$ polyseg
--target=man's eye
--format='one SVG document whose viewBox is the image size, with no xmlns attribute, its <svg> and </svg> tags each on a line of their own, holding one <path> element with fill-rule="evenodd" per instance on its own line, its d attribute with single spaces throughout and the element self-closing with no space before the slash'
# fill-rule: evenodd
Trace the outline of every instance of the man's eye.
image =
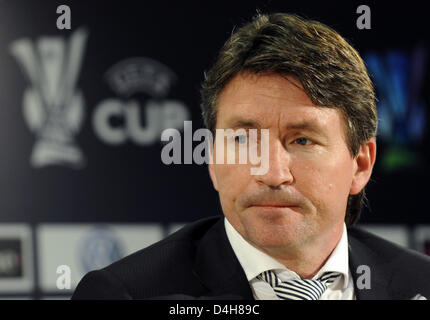
<svg viewBox="0 0 430 320">
<path fill-rule="evenodd" d="M 304 146 L 309 144 L 312 142 L 309 139 L 302 137 L 295 140 L 296 143 Z"/>
<path fill-rule="evenodd" d="M 239 144 L 243 144 L 246 143 L 247 139 L 247 136 L 245 135 L 240 135 L 235 137 L 235 141 L 239 143 Z"/>
</svg>

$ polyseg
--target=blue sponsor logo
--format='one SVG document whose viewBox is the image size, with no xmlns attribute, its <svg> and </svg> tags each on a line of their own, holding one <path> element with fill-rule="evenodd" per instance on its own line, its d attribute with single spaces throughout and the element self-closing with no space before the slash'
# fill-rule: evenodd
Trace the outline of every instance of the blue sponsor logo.
<svg viewBox="0 0 430 320">
<path fill-rule="evenodd" d="M 426 70 L 427 54 L 427 47 L 418 44 L 411 52 L 391 50 L 385 54 L 369 53 L 363 56 L 375 86 L 378 100 L 377 105 L 379 121 L 378 132 L 378 140 L 383 144 L 382 162 L 382 169 L 390 172 L 418 166 L 424 163 L 421 158 L 420 149 L 422 150 L 422 141 L 424 137 L 426 122 L 426 106 L 422 94 L 422 90 Z"/>
<path fill-rule="evenodd" d="M 79 250 L 78 254 L 80 259 L 82 268 L 83 268 L 84 272 L 88 272 L 92 270 L 103 268 L 120 259 L 124 256 L 124 251 L 118 238 L 117 238 L 112 230 L 105 226 L 98 226 L 91 230 L 82 240 L 79 246 L 78 245 Z"/>
</svg>

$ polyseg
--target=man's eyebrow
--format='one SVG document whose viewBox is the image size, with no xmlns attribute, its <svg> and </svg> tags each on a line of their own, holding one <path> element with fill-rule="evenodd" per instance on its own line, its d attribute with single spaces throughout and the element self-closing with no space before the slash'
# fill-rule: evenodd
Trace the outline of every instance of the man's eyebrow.
<svg viewBox="0 0 430 320">
<path fill-rule="evenodd" d="M 301 122 L 291 123 L 287 124 L 285 127 L 286 129 L 291 130 L 303 130 L 312 131 L 318 133 L 322 133 L 323 131 L 323 129 L 317 122 L 313 121 L 299 121 Z"/>
<path fill-rule="evenodd" d="M 246 128 L 260 128 L 260 127 L 259 123 L 251 120 L 244 119 L 240 119 L 236 118 L 229 121 L 228 122 L 229 126 L 233 128 L 241 127 Z"/>
<path fill-rule="evenodd" d="M 304 120 L 303 121 L 293 122 L 287 124 L 283 127 L 288 130 L 304 130 L 322 134 L 324 131 L 320 124 L 316 121 Z M 226 122 L 230 128 L 260 128 L 261 126 L 259 123 L 250 119 L 234 118 Z"/>
</svg>

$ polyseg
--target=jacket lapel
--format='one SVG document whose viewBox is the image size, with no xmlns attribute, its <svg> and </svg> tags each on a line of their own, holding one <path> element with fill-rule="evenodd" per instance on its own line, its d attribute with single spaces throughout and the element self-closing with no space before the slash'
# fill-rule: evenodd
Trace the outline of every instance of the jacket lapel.
<svg viewBox="0 0 430 320">
<path fill-rule="evenodd" d="M 231 298 L 244 299 L 253 299 L 252 291 L 245 274 L 228 240 L 225 230 L 224 223 L 224 219 L 220 218 L 202 239 L 197 248 L 196 259 L 194 267 L 194 273 L 208 289 L 208 296 L 218 297 L 223 296 Z"/>
</svg>

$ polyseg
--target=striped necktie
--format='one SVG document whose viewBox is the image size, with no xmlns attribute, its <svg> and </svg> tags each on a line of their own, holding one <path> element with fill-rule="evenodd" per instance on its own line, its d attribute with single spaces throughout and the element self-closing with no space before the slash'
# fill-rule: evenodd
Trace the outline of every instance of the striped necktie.
<svg viewBox="0 0 430 320">
<path fill-rule="evenodd" d="M 336 272 L 326 272 L 319 278 L 315 280 L 313 279 L 303 279 L 297 280 L 281 281 L 272 270 L 264 272 L 257 276 L 257 278 L 270 284 L 279 298 L 285 300 L 318 300 L 327 288 L 329 284 L 333 283 L 341 274 Z"/>
</svg>

